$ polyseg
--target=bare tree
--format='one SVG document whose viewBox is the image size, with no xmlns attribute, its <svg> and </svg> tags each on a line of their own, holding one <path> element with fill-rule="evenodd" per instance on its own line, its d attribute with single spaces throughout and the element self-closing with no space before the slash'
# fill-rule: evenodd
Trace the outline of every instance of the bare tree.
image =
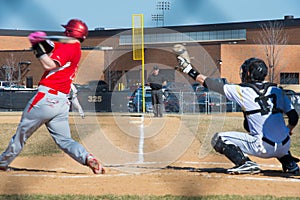
<svg viewBox="0 0 300 200">
<path fill-rule="evenodd" d="M 9 81 L 11 85 L 12 84 L 14 83 L 22 84 L 27 74 L 30 70 L 29 65 L 32 63 L 29 61 L 24 61 L 18 62 L 16 58 L 15 59 L 14 54 L 10 54 L 10 57 L 6 59 L 6 65 L 3 65 L 0 69 L 0 79 L 5 81 Z"/>
<path fill-rule="evenodd" d="M 269 81 L 273 83 L 275 76 L 275 69 L 278 65 L 278 61 L 280 60 L 280 54 L 287 44 L 288 38 L 287 40 L 287 35 L 284 30 L 282 23 L 281 23 L 277 21 L 273 21 L 273 22 L 269 21 L 269 23 L 264 23 L 260 24 L 260 26 L 262 30 L 259 34 L 259 37 L 257 37 L 257 42 L 262 45 L 264 45 L 264 51 L 266 55 L 267 59 L 267 63 L 269 68 Z"/>
<path fill-rule="evenodd" d="M 16 70 L 16 64 L 17 62 L 13 54 L 12 55 L 11 53 L 9 58 L 6 58 L 6 62 L 7 64 L 2 67 L 5 72 L 5 81 L 9 81 L 11 83 L 17 81 L 15 80 L 14 79 L 14 74 Z"/>
</svg>

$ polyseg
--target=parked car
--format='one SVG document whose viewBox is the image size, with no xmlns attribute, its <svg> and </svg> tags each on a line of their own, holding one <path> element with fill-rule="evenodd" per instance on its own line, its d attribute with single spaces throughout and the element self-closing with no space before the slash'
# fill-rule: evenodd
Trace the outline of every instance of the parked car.
<svg viewBox="0 0 300 200">
<path fill-rule="evenodd" d="M 94 81 L 89 81 L 88 86 L 90 89 L 91 90 L 95 91 L 96 92 L 105 92 L 109 91 L 109 86 L 105 81 L 101 80 L 92 80 Z"/>
<path fill-rule="evenodd" d="M 283 90 L 290 100 L 298 114 L 300 114 L 300 93 L 296 93 L 295 91 L 287 89 L 285 89 Z"/>
<path fill-rule="evenodd" d="M 179 112 L 179 101 L 176 95 L 172 92 L 167 89 L 164 88 L 163 91 L 164 95 L 163 96 L 163 100 L 164 108 L 165 112 Z M 129 95 L 128 102 L 127 107 L 128 105 L 128 111 L 131 112 L 142 112 L 142 89 L 141 87 L 137 89 L 134 92 Z M 145 111 L 148 112 L 153 112 L 152 98 L 150 86 L 145 86 Z"/>
<path fill-rule="evenodd" d="M 94 81 L 90 81 L 86 84 L 74 84 L 78 91 L 79 92 L 91 92 L 98 93 L 107 92 L 109 91 L 109 87 L 107 83 L 105 81 L 101 80 L 92 80 Z"/>
<path fill-rule="evenodd" d="M 142 97 L 143 99 L 142 92 L 142 88 L 140 87 L 134 91 L 129 97 L 128 104 L 128 111 L 131 112 L 141 112 L 143 111 L 143 107 L 142 102 L 143 104 Z M 145 111 L 148 112 L 153 112 L 153 109 L 151 96 L 151 89 L 149 86 L 145 86 L 144 91 L 145 89 Z"/>
<path fill-rule="evenodd" d="M 195 83 L 191 85 L 196 94 L 198 101 L 199 107 L 199 111 L 202 112 L 237 112 L 241 111 L 241 107 L 235 102 L 230 101 L 224 96 L 218 93 L 213 91 L 209 91 L 209 89 L 204 87 L 198 83 Z M 226 79 L 220 78 L 222 79 L 217 79 L 225 83 L 226 83 Z"/>
<path fill-rule="evenodd" d="M 167 83 L 163 88 L 164 98 L 164 102 L 165 112 L 169 112 L 178 113 L 182 108 L 180 108 L 180 103 L 179 99 L 180 99 L 179 95 L 185 92 L 192 92 L 192 88 L 191 88 L 190 84 L 179 82 L 167 82 Z"/>
<path fill-rule="evenodd" d="M 179 82 L 167 82 L 167 83 L 164 87 L 163 85 L 163 90 L 168 90 L 173 92 L 186 91 L 192 90 L 191 86 L 190 85 L 190 84 Z"/>
<path fill-rule="evenodd" d="M 192 86 L 193 89 L 197 97 L 199 107 L 199 111 L 202 112 L 207 112 L 208 106 L 208 92 L 209 92 L 208 88 L 203 87 L 202 85 L 198 83 L 194 83 Z"/>
<path fill-rule="evenodd" d="M 166 89 L 162 91 L 164 92 L 164 94 L 163 99 L 164 97 L 164 104 L 165 112 L 169 112 L 178 113 L 180 110 L 179 98 L 177 97 L 176 93 L 173 92 L 167 89 Z"/>
<path fill-rule="evenodd" d="M 0 89 L 0 90 L 13 91 L 37 91 L 37 88 L 28 88 L 24 85 L 10 85 L 12 86 L 1 88 Z"/>
<path fill-rule="evenodd" d="M 7 81 L 0 81 L 0 89 L 6 88 L 11 86 L 13 84 L 11 82 Z"/>
</svg>

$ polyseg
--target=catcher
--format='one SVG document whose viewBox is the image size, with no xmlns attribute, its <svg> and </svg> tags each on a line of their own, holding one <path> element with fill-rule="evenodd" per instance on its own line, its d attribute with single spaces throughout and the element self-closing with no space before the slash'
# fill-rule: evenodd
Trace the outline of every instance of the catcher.
<svg viewBox="0 0 300 200">
<path fill-rule="evenodd" d="M 74 38 L 67 43 L 52 43 L 42 38 L 47 34 L 44 32 L 37 32 L 31 33 L 28 37 L 32 45 L 36 58 L 40 61 L 41 65 L 45 71 L 39 83 L 38 91 L 34 97 L 30 100 L 25 108 L 17 130 L 15 134 L 11 139 L 7 148 L 0 157 L 0 170 L 6 171 L 10 170 L 9 165 L 20 153 L 26 142 L 39 127 L 45 124 L 55 142 L 62 150 L 79 163 L 90 167 L 95 174 L 104 173 L 104 169 L 95 157 L 91 154 L 80 144 L 72 139 L 71 136 L 68 117 L 69 113 L 69 101 L 67 97 L 70 91 L 72 82 L 77 70 L 81 55 L 81 44 L 88 35 L 88 27 L 83 21 L 76 19 L 71 19 L 67 24 L 62 26 L 66 29 L 63 35 Z"/>
<path fill-rule="evenodd" d="M 260 172 L 260 168 L 257 163 L 251 161 L 247 155 L 250 155 L 262 158 L 277 158 L 282 165 L 282 168 L 285 173 L 298 174 L 299 170 L 297 163 L 299 160 L 291 155 L 290 150 L 291 141 L 290 137 L 294 128 L 298 122 L 298 115 L 290 101 L 281 88 L 277 87 L 277 84 L 269 83 L 264 81 L 267 75 L 268 69 L 264 61 L 258 58 L 252 58 L 248 59 L 241 65 L 240 70 L 241 84 L 226 84 L 219 82 L 200 73 L 196 70 L 184 56 L 185 47 L 177 45 L 174 49 L 178 56 L 179 65 L 175 69 L 187 74 L 195 80 L 211 90 L 215 91 L 226 96 L 229 100 L 237 102 L 243 109 L 244 117 L 244 127 L 248 133 L 233 131 L 216 133 L 212 138 L 211 143 L 216 152 L 220 153 L 226 156 L 230 161 L 234 163 L 235 167 L 226 170 L 231 174 L 254 174 Z M 285 113 L 289 119 L 286 125 L 284 118 Z"/>
</svg>

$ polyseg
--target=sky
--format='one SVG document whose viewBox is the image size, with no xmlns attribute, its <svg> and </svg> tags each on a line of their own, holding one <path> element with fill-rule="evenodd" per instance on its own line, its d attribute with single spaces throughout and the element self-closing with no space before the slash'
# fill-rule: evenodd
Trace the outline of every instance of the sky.
<svg viewBox="0 0 300 200">
<path fill-rule="evenodd" d="M 194 0 L 0 0 L 0 29 L 27 30 L 60 31 L 64 31 L 60 24 L 66 24 L 71 18 L 77 18 L 85 21 L 91 31 L 97 28 L 113 29 L 132 28 L 132 14 L 144 14 L 144 27 L 178 26 L 226 23 L 268 20 L 282 19 L 287 15 L 292 15 L 296 18 L 300 18 L 300 0 Z M 169 2 L 170 7 L 163 10 L 159 9 L 160 2 Z M 158 21 L 152 16 L 164 15 L 163 20 Z"/>
</svg>

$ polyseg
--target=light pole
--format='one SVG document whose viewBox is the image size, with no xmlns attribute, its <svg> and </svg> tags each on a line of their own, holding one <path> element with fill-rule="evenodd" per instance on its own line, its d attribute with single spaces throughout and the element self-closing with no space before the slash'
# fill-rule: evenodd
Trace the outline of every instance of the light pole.
<svg viewBox="0 0 300 200">
<path fill-rule="evenodd" d="M 171 8 L 171 3 L 168 1 L 158 1 L 156 7 L 157 10 L 162 10 L 162 17 L 163 27 L 165 23 L 165 12 L 166 10 L 170 10 Z"/>
<path fill-rule="evenodd" d="M 163 21 L 163 15 L 161 14 L 152 14 L 152 21 L 155 21 L 156 23 L 156 27 L 158 27 L 158 23 L 159 21 Z"/>
</svg>

